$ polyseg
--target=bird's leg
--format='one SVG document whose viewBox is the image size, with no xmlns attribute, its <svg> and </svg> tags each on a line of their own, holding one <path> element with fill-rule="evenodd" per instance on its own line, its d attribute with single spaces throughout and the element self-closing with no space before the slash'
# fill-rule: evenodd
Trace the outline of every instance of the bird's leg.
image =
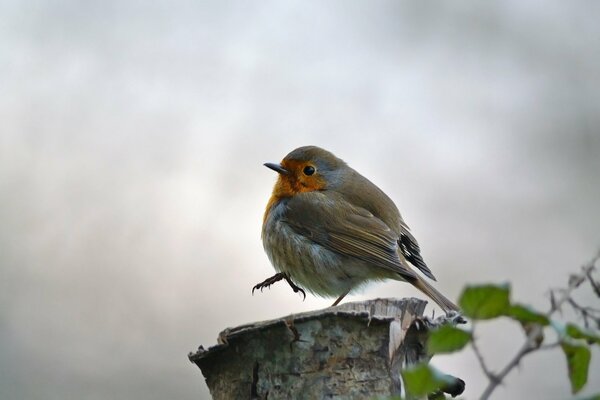
<svg viewBox="0 0 600 400">
<path fill-rule="evenodd" d="M 349 292 L 349 290 L 344 293 L 333 303 L 331 307 L 333 307 L 339 304 L 342 300 Z"/>
<path fill-rule="evenodd" d="M 283 279 L 288 283 L 295 293 L 301 292 L 305 299 L 306 296 L 305 291 L 301 288 L 294 284 L 288 276 L 284 273 L 280 272 L 269 278 L 268 278 L 262 282 L 255 285 L 252 290 L 253 294 L 255 290 L 260 289 L 262 293 L 262 291 L 265 287 L 269 287 L 273 284 Z"/>
</svg>

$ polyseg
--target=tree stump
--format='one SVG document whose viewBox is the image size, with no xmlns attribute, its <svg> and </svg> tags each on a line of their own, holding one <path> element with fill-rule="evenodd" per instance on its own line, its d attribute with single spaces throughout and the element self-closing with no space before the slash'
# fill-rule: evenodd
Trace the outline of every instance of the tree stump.
<svg viewBox="0 0 600 400">
<path fill-rule="evenodd" d="M 188 354 L 189 360 L 200 368 L 214 400 L 229 399 L 360 399 L 400 395 L 402 386 L 400 372 L 403 367 L 428 359 L 425 349 L 426 331 L 431 322 L 422 318 L 426 302 L 415 298 L 402 299 L 378 299 L 361 302 L 353 302 L 316 311 L 292 315 L 274 320 L 258 322 L 227 329 L 220 333 L 217 345 L 205 350 L 201 345 L 197 352 Z"/>
</svg>

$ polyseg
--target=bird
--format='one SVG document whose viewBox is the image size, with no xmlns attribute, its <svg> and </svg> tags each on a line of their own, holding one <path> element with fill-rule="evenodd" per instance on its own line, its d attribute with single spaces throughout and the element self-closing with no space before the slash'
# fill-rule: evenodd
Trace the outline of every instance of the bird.
<svg viewBox="0 0 600 400">
<path fill-rule="evenodd" d="M 265 251 L 277 274 L 254 286 L 252 291 L 265 288 L 280 280 L 286 280 L 295 292 L 301 292 L 306 298 L 305 289 L 316 296 L 337 299 L 332 306 L 339 304 L 346 295 L 370 282 L 389 279 L 408 282 L 433 300 L 446 312 L 459 311 L 458 307 L 424 279 L 437 280 L 422 258 L 419 245 L 393 201 L 378 187 L 331 152 L 316 146 L 304 146 L 295 149 L 285 156 L 280 163 L 264 163 L 266 167 L 279 173 L 264 214 L 261 237 Z"/>
</svg>

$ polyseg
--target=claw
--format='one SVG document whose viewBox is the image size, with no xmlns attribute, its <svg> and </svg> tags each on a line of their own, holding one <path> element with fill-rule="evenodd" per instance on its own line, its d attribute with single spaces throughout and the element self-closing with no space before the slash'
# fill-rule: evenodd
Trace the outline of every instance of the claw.
<svg viewBox="0 0 600 400">
<path fill-rule="evenodd" d="M 262 282 L 255 285 L 252 290 L 252 295 L 256 289 L 260 289 L 262 294 L 265 287 L 269 287 L 274 283 L 282 279 L 284 279 L 283 273 L 279 273 L 267 279 Z"/>
<path fill-rule="evenodd" d="M 303 296 L 303 301 L 305 300 L 306 296 L 306 294 L 304 290 L 292 282 L 290 278 L 286 275 L 284 278 L 293 290 L 295 294 L 296 293 L 300 292 Z"/>
<path fill-rule="evenodd" d="M 260 289 L 261 293 L 262 293 L 265 287 L 268 288 L 273 284 L 283 279 L 285 279 L 295 293 L 300 292 L 303 296 L 303 302 L 306 298 L 306 294 L 304 290 L 293 283 L 289 277 L 284 273 L 278 273 L 273 276 L 267 279 L 262 282 L 255 285 L 252 289 L 252 296 L 256 289 Z"/>
<path fill-rule="evenodd" d="M 295 293 L 300 292 L 303 296 L 303 302 L 306 298 L 306 294 L 304 290 L 300 288 L 296 288 L 298 289 L 294 291 Z"/>
</svg>

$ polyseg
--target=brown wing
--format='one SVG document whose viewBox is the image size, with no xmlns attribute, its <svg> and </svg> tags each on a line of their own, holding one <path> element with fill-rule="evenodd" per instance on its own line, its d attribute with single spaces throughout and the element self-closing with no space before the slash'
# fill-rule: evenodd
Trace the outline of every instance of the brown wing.
<svg viewBox="0 0 600 400">
<path fill-rule="evenodd" d="M 412 280 L 417 276 L 400 258 L 398 253 L 399 247 L 399 237 L 382 221 L 366 210 L 359 207 L 352 206 L 341 197 L 330 193 L 326 196 L 319 192 L 310 192 L 297 195 L 287 201 L 283 221 L 299 233 L 325 247 L 340 254 L 357 258 L 382 268 L 396 272 L 408 280 Z"/>
</svg>

